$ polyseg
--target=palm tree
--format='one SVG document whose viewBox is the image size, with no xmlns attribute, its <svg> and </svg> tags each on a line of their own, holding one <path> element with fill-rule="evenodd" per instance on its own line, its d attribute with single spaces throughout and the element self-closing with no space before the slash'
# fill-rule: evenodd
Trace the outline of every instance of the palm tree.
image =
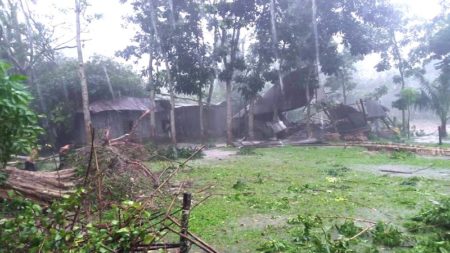
<svg viewBox="0 0 450 253">
<path fill-rule="evenodd" d="M 439 77 L 431 83 L 426 80 L 422 78 L 421 81 L 422 85 L 421 94 L 417 102 L 419 109 L 426 109 L 434 111 L 439 118 L 440 118 L 442 135 L 447 138 L 447 132 L 446 128 L 447 124 L 447 120 L 449 119 L 450 107 L 450 66 L 445 66 L 441 68 L 441 73 Z"/>
</svg>

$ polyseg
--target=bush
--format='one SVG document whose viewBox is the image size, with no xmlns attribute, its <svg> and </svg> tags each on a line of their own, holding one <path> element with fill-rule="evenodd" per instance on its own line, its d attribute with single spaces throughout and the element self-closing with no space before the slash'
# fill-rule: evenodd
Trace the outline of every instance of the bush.
<svg viewBox="0 0 450 253">
<path fill-rule="evenodd" d="M 413 220 L 422 222 L 426 224 L 440 227 L 448 229 L 450 228 L 450 197 L 445 197 L 423 208 L 418 216 L 414 217 Z"/>
<path fill-rule="evenodd" d="M 403 240 L 403 236 L 401 232 L 395 227 L 391 225 L 387 224 L 383 222 L 378 222 L 375 227 L 375 229 L 373 233 L 373 239 L 374 243 L 390 247 L 393 247 L 400 246 Z"/>
<path fill-rule="evenodd" d="M 11 218 L 0 219 L 0 252 L 132 252 L 135 246 L 141 244 L 149 244 L 158 239 L 158 232 L 164 224 L 151 223 L 152 215 L 142 204 L 131 201 L 126 201 L 114 206 L 104 214 L 106 219 L 94 219 L 96 213 L 92 213 L 87 217 L 79 216 L 80 221 L 73 223 L 73 214 L 81 203 L 82 196 L 86 192 L 79 190 L 70 196 L 65 196 L 61 201 L 57 201 L 45 209 L 30 201 L 19 198 L 11 203 L 10 207 L 16 210 L 16 215 Z"/>
<path fill-rule="evenodd" d="M 339 225 L 335 225 L 336 228 L 339 233 L 340 234 L 346 237 L 350 238 L 354 236 L 360 232 L 361 230 L 361 228 L 355 225 L 356 224 L 352 221 L 345 221 L 343 224 Z"/>
</svg>

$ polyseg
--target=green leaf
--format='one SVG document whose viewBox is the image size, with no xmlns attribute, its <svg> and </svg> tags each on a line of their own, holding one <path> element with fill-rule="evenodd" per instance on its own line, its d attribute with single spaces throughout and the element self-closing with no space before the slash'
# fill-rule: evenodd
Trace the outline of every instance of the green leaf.
<svg viewBox="0 0 450 253">
<path fill-rule="evenodd" d="M 130 232 L 129 228 L 125 227 L 123 228 L 122 228 L 116 231 L 116 233 L 123 234 L 128 234 Z"/>
<path fill-rule="evenodd" d="M 152 235 L 150 234 L 146 234 L 148 235 L 144 236 L 143 243 L 146 244 L 151 244 L 155 239 L 156 238 Z"/>
</svg>

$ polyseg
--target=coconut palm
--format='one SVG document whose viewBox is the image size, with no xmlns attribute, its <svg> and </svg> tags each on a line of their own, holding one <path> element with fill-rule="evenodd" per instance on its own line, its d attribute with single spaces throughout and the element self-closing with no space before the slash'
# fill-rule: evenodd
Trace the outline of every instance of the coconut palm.
<svg viewBox="0 0 450 253">
<path fill-rule="evenodd" d="M 441 123 L 441 130 L 444 137 L 447 137 L 447 130 L 446 132 L 447 120 L 449 119 L 450 107 L 450 66 L 445 66 L 441 68 L 441 72 L 440 76 L 431 83 L 424 79 L 421 80 L 422 85 L 421 94 L 417 102 L 419 109 L 425 109 L 434 111 L 440 119 Z"/>
</svg>

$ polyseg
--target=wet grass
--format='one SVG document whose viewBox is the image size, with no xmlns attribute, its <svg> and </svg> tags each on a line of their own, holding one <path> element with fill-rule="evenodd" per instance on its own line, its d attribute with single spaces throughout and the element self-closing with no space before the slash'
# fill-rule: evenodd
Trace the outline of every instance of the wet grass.
<svg viewBox="0 0 450 253">
<path fill-rule="evenodd" d="M 243 156 L 235 156 L 229 159 L 219 161 L 209 160 L 197 160 L 190 163 L 191 168 L 187 168 L 178 176 L 178 180 L 188 180 L 193 182 L 192 190 L 197 201 L 210 194 L 214 195 L 192 212 L 190 224 L 192 230 L 223 252 L 254 252 L 265 241 L 273 239 L 280 240 L 288 240 L 288 230 L 286 220 L 299 214 L 318 215 L 330 217 L 339 216 L 346 216 L 391 222 L 399 226 L 426 203 L 450 192 L 450 182 L 420 178 L 408 179 L 392 176 L 384 176 L 358 170 L 352 170 L 353 166 L 364 164 L 371 165 L 396 164 L 420 166 L 435 168 L 450 168 L 450 161 L 413 156 L 406 159 L 393 159 L 391 154 L 369 152 L 359 148 L 342 148 L 285 147 L 281 148 L 256 149 L 254 154 Z M 152 168 L 162 168 L 165 163 L 155 163 Z"/>
</svg>

